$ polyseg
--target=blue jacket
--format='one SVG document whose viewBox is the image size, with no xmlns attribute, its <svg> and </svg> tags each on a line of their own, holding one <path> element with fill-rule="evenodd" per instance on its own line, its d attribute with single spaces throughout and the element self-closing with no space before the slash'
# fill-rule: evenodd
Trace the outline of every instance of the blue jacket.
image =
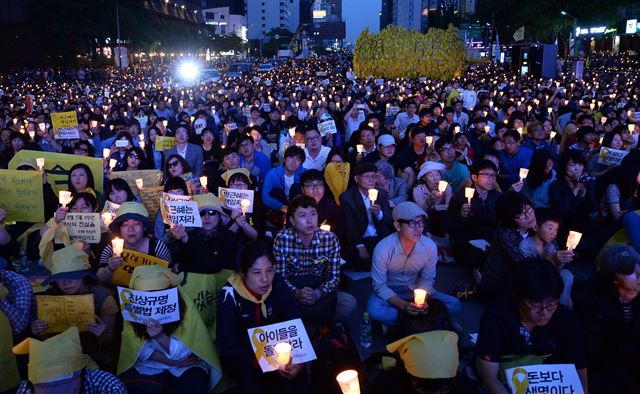
<svg viewBox="0 0 640 394">
<path fill-rule="evenodd" d="M 514 156 L 507 154 L 504 150 L 500 152 L 500 174 L 507 176 L 507 179 L 502 181 L 500 185 L 503 191 L 506 191 L 511 185 L 519 180 L 519 168 L 529 168 L 533 151 L 519 147 L 518 150 Z"/>
<path fill-rule="evenodd" d="M 547 151 L 554 163 L 558 163 L 559 156 L 555 148 L 547 141 L 543 141 L 537 144 L 531 139 L 527 138 L 523 145 L 522 144 L 521 148 L 531 149 L 532 153 L 540 149 Z"/>
<path fill-rule="evenodd" d="M 270 196 L 270 193 L 275 189 L 280 189 L 284 192 L 285 188 L 284 171 L 284 164 L 273 168 L 266 175 L 262 192 L 262 198 L 264 205 L 273 210 L 280 210 L 283 205 L 280 201 Z M 301 166 L 294 174 L 294 184 L 299 183 L 301 174 L 307 170 Z"/>
<path fill-rule="evenodd" d="M 254 151 L 254 168 L 250 170 L 251 174 L 261 183 L 265 180 L 268 172 L 272 169 L 271 162 L 268 156 L 261 152 Z M 244 167 L 244 158 L 239 154 L 239 159 L 240 167 Z"/>
</svg>

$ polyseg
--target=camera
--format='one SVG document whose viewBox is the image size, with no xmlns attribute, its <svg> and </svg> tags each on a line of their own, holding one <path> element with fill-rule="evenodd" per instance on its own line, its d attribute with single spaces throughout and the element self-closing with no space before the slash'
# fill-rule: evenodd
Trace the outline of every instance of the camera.
<svg viewBox="0 0 640 394">
<path fill-rule="evenodd" d="M 578 179 L 578 182 L 583 183 L 588 183 L 597 181 L 595 176 L 590 176 L 586 174 L 582 174 Z"/>
</svg>

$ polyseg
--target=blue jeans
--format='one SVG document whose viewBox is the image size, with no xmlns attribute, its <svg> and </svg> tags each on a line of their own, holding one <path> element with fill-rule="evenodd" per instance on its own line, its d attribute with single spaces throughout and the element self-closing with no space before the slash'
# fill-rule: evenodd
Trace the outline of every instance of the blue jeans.
<svg viewBox="0 0 640 394">
<path fill-rule="evenodd" d="M 394 326 L 398 320 L 399 310 L 387 301 L 378 296 L 377 294 L 373 293 L 369 298 L 367 304 L 367 310 L 371 318 L 372 319 L 388 326 Z M 433 294 L 429 294 L 429 298 L 436 298 L 444 303 L 450 316 L 457 314 L 461 311 L 461 303 L 457 298 L 438 291 Z M 413 291 L 405 288 L 403 289 L 393 289 L 397 296 L 404 300 L 413 300 Z"/>
</svg>

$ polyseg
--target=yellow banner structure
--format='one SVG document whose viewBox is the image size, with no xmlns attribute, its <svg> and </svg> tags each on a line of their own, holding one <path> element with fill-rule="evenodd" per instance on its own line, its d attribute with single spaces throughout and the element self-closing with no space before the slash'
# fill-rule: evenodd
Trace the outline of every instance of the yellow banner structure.
<svg viewBox="0 0 640 394">
<path fill-rule="evenodd" d="M 376 34 L 370 34 L 368 29 L 363 30 L 356 42 L 353 58 L 354 70 L 357 76 L 364 77 L 369 76 L 391 78 L 413 78 L 426 77 L 434 79 L 451 79 L 460 75 L 465 67 L 466 55 L 463 42 L 459 35 L 459 30 L 451 25 L 445 30 L 431 27 L 425 35 L 413 30 L 409 31 L 402 27 L 391 25 Z"/>
<path fill-rule="evenodd" d="M 0 170 L 0 207 L 7 211 L 7 222 L 16 221 L 22 221 L 36 223 L 40 223 L 44 222 L 44 205 L 42 179 L 42 173 L 35 171 Z"/>
<path fill-rule="evenodd" d="M 124 261 L 121 267 L 117 268 L 113 273 L 111 281 L 112 285 L 129 286 L 130 279 L 135 267 L 143 265 L 160 265 L 164 267 L 168 267 L 168 262 L 159 258 L 151 256 L 147 254 L 127 249 L 124 249 L 122 253 L 122 257 Z"/>
<path fill-rule="evenodd" d="M 96 191 L 103 192 L 103 163 L 102 159 L 91 157 L 67 154 L 45 152 L 25 150 L 21 150 L 13 157 L 9 163 L 9 168 L 14 169 L 25 160 L 30 159 L 35 163 L 35 158 L 44 158 L 45 162 L 44 169 L 47 175 L 48 180 L 57 196 L 59 191 L 67 189 L 69 170 L 72 166 L 78 163 L 85 163 L 90 169 L 93 176 Z"/>
<path fill-rule="evenodd" d="M 137 179 L 143 179 L 143 187 L 150 187 L 162 185 L 162 179 L 163 173 L 159 170 L 137 170 L 135 171 L 112 171 L 110 174 L 110 179 L 121 178 L 127 182 L 134 195 L 138 197 L 140 196 L 140 191 L 135 183 Z"/>
</svg>

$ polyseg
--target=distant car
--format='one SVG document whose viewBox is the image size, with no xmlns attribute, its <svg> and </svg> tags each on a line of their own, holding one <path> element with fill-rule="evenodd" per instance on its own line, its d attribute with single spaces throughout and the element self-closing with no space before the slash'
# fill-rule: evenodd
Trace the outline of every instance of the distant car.
<svg viewBox="0 0 640 394">
<path fill-rule="evenodd" d="M 226 74 L 226 77 L 231 78 L 237 78 L 242 77 L 243 73 L 249 73 L 252 71 L 253 67 L 251 63 L 234 63 L 229 66 L 229 67 Z"/>
<path fill-rule="evenodd" d="M 220 73 L 215 69 L 204 69 L 201 71 L 200 80 L 203 82 L 207 83 L 211 83 L 211 82 L 215 83 L 219 82 L 220 78 Z"/>
<path fill-rule="evenodd" d="M 268 72 L 273 70 L 276 68 L 270 63 L 264 63 L 259 66 L 257 70 L 259 72 Z"/>
</svg>

